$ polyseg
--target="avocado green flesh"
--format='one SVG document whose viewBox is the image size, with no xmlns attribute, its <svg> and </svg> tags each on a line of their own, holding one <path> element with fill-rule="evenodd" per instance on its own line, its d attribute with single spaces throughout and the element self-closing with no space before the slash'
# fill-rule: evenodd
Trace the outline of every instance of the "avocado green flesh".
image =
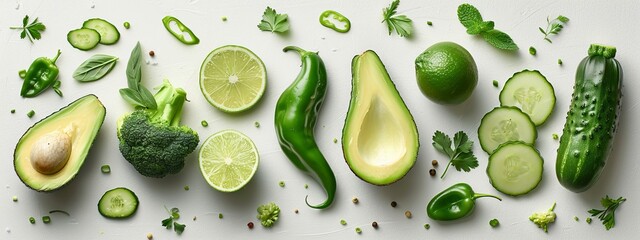
<svg viewBox="0 0 640 240">
<path fill-rule="evenodd" d="M 379 57 L 372 51 L 368 51 L 355 57 L 352 63 L 353 78 L 351 99 L 343 130 L 342 142 L 345 159 L 351 170 L 361 179 L 374 185 L 386 185 L 398 181 L 411 169 L 416 160 L 419 145 L 417 128 L 411 114 L 396 89 Z"/>
<path fill-rule="evenodd" d="M 75 177 L 83 163 L 94 140 L 102 125 L 106 112 L 105 108 L 95 95 L 88 95 L 73 102 L 65 107 L 43 119 L 35 124 L 26 131 L 17 143 L 14 154 L 14 167 L 17 174 L 21 181 L 30 188 L 39 191 L 49 191 L 57 189 L 64 185 Z M 48 134 L 57 131 L 65 133 L 71 137 L 71 152 L 65 165 L 57 172 L 50 174 L 43 174 L 34 169 L 30 159 L 32 150 L 36 142 L 44 136 Z"/>
</svg>

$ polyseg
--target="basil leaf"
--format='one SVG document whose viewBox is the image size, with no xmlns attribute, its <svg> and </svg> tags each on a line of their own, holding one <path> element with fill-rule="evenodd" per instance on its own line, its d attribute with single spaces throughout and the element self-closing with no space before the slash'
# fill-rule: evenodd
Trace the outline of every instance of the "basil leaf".
<svg viewBox="0 0 640 240">
<path fill-rule="evenodd" d="M 129 88 L 124 88 L 119 90 L 120 95 L 128 102 L 133 105 L 138 106 L 145 107 L 145 105 L 143 102 L 142 98 L 139 93 Z"/>
<path fill-rule="evenodd" d="M 101 54 L 96 54 L 86 60 L 75 70 L 73 74 L 73 78 L 81 82 L 86 82 L 95 81 L 100 79 L 107 75 L 113 68 L 116 64 L 118 58 L 113 56 Z"/>
<path fill-rule="evenodd" d="M 141 79 L 141 49 L 139 41 L 135 47 L 132 51 L 128 63 L 126 72 L 128 83 L 128 87 L 136 91 L 138 91 Z"/>
</svg>

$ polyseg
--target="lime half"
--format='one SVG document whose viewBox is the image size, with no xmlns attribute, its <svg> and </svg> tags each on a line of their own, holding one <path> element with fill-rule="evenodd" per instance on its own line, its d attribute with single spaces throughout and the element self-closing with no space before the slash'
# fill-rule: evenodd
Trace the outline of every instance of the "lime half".
<svg viewBox="0 0 640 240">
<path fill-rule="evenodd" d="M 254 175 L 258 167 L 259 159 L 259 154 L 252 140 L 245 135 L 235 130 L 224 130 L 212 135 L 204 141 L 199 153 L 199 163 L 202 174 L 206 181 L 215 189 L 224 192 L 233 192 L 238 190 L 248 183 Z"/>
<path fill-rule="evenodd" d="M 218 48 L 209 53 L 203 62 L 200 71 L 200 87 L 204 96 L 210 104 L 219 109 L 226 112 L 239 112 L 248 109 L 257 103 L 263 95 L 266 85 L 266 69 L 261 59 L 251 51 L 245 47 L 232 45 L 227 45 Z"/>
</svg>

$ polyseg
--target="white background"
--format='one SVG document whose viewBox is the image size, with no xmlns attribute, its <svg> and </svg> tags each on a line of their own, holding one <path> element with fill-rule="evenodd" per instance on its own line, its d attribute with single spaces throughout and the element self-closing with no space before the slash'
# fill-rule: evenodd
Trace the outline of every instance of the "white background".
<svg viewBox="0 0 640 240">
<path fill-rule="evenodd" d="M 495 21 L 496 28 L 510 34 L 521 49 L 515 54 L 495 49 L 478 37 L 467 35 L 456 16 L 457 1 L 402 0 L 398 11 L 414 20 L 414 37 L 410 39 L 388 36 L 386 26 L 381 21 L 381 12 L 391 1 L 326 1 L 306 0 L 252 1 L 39 1 L 5 0 L 0 3 L 0 167 L 0 239 L 144 239 L 149 231 L 158 239 L 177 239 L 176 233 L 163 228 L 159 222 L 168 216 L 163 206 L 180 208 L 186 228 L 182 239 L 465 239 L 632 239 L 638 231 L 640 208 L 638 186 L 640 165 L 636 148 L 640 140 L 638 128 L 633 126 L 640 120 L 638 105 L 640 53 L 637 21 L 640 11 L 637 1 L 473 1 L 485 19 Z M 189 155 L 183 172 L 161 179 L 141 177 L 119 154 L 115 129 L 115 119 L 133 109 L 119 97 L 118 89 L 126 87 L 125 70 L 130 51 L 139 40 L 145 52 L 155 50 L 157 63 L 143 66 L 144 84 L 151 88 L 167 78 L 175 85 L 185 88 L 191 101 L 185 104 L 183 123 L 198 131 L 202 141 L 211 134 L 229 128 L 242 131 L 254 140 L 261 155 L 260 166 L 252 181 L 243 189 L 234 193 L 221 193 L 209 187 L 199 172 L 196 153 Z M 419 129 L 421 144 L 417 163 L 402 180 L 389 186 L 373 186 L 356 178 L 344 161 L 340 144 L 333 144 L 333 138 L 340 138 L 351 89 L 350 62 L 353 56 L 371 48 L 378 53 L 414 117 Z M 561 133 L 569 103 L 576 68 L 591 43 L 602 43 L 618 47 L 617 59 L 623 64 L 625 85 L 622 114 L 613 152 L 599 181 L 587 192 L 576 194 L 561 187 L 555 176 L 555 158 L 558 142 L 550 136 Z M 544 178 L 536 190 L 527 195 L 515 198 L 502 195 L 491 187 L 485 172 L 488 157 L 478 145 L 476 131 L 482 116 L 498 104 L 499 88 L 492 87 L 492 80 L 497 79 L 501 86 L 514 73 L 523 69 L 539 69 L 556 89 L 557 105 L 548 122 L 540 128 L 536 144 L 545 160 Z M 96 94 L 108 109 L 106 119 L 85 163 L 76 178 L 63 188 L 51 193 L 38 193 L 24 186 L 13 171 L 12 154 L 19 137 L 34 123 L 76 99 L 90 93 Z M 326 65 L 329 76 L 329 88 L 316 131 L 317 140 L 334 171 L 338 182 L 337 199 L 328 210 L 314 210 L 305 206 L 304 198 L 307 194 L 312 202 L 322 202 L 324 194 L 316 182 L 296 169 L 281 152 L 272 127 L 275 104 L 279 95 L 297 76 L 300 60 L 296 54 L 281 52 L 288 44 L 319 52 Z M 226 44 L 242 45 L 254 51 L 264 62 L 268 70 L 268 88 L 260 103 L 246 113 L 233 115 L 220 112 L 206 102 L 197 86 L 200 63 L 211 50 Z M 473 96 L 463 104 L 455 106 L 437 105 L 424 97 L 416 86 L 413 60 L 428 46 L 440 41 L 453 41 L 467 48 L 474 57 L 479 69 L 479 81 Z M 505 200 L 479 199 L 474 214 L 462 220 L 440 224 L 427 218 L 424 208 L 433 195 L 457 182 L 469 182 L 477 192 L 497 194 Z M 432 158 L 440 161 L 439 173 L 447 160 L 431 146 L 431 137 L 437 129 L 450 134 L 463 129 L 473 139 L 480 166 L 469 173 L 450 171 L 444 180 L 428 176 Z M 58 62 L 64 97 L 60 98 L 51 89 L 35 98 L 21 98 L 18 71 L 27 68 L 36 57 L 53 57 L 57 49 L 63 50 Z M 117 26 L 121 34 L 120 42 L 111 46 L 100 45 L 87 53 L 72 48 L 66 40 L 67 32 L 81 26 L 85 19 L 102 17 Z M 96 209 L 97 200 L 107 190 L 119 186 L 129 187 L 139 195 L 140 207 L 132 219 L 110 220 L 101 216 Z M 83 61 L 97 52 L 121 57 L 111 74 L 98 82 L 80 83 L 72 79 L 72 72 Z M 600 207 L 599 199 L 606 194 L 629 198 L 617 211 L 615 229 L 607 231 L 596 218 L 590 226 L 584 222 L 589 208 Z M 266 6 L 289 14 L 290 34 L 280 35 L 259 31 L 256 27 Z M 191 28 L 202 41 L 191 47 L 180 43 L 163 28 L 161 18 L 172 14 Z M 338 10 L 352 21 L 352 31 L 342 35 L 318 24 L 318 14 L 327 9 Z M 25 14 L 39 18 L 48 28 L 33 45 L 8 26 L 20 25 Z M 279 222 L 271 229 L 264 229 L 255 218 L 257 205 L 275 201 L 283 209 Z M 559 13 L 572 19 L 559 35 L 551 37 L 553 44 L 546 43 L 537 27 L 546 28 L 546 16 L 556 17 Z M 549 208 L 555 200 L 558 218 L 546 234 L 527 219 L 531 213 Z M 39 218 L 54 209 L 63 209 L 72 216 L 52 214 L 52 224 L 44 225 Z M 99 167 L 104 164 L 111 164 L 112 174 L 102 174 Z M 500 227 L 493 229 L 487 224 L 492 217 L 500 220 Z M 537 47 L 537 56 L 528 55 L 528 46 Z M 37 113 L 31 120 L 25 116 L 31 108 Z M 404 218 L 405 209 L 413 212 L 413 219 Z M 252 231 L 245 226 L 250 220 L 257 225 Z M 200 127 L 200 120 L 208 120 L 209 128 Z M 39 222 L 32 226 L 28 221 L 31 215 Z M 373 230 L 371 221 L 377 221 L 381 228 Z M 132 23 L 128 31 L 122 27 L 124 21 Z M 361 235 L 354 233 L 355 226 L 364 229 Z M 359 197 L 359 205 L 351 203 L 352 197 Z M 390 201 L 398 201 L 398 207 L 390 208 Z M 287 182 L 285 189 L 278 186 L 280 180 Z M 10 200 L 15 194 L 20 199 L 16 204 Z M 348 226 L 339 225 L 340 219 L 346 219 Z M 559 57 L 565 62 L 561 67 L 556 62 Z M 260 129 L 253 126 L 256 120 L 261 123 Z M 431 224 L 430 231 L 423 228 L 425 223 Z M 217 219 L 221 211 L 225 218 Z"/>
</svg>

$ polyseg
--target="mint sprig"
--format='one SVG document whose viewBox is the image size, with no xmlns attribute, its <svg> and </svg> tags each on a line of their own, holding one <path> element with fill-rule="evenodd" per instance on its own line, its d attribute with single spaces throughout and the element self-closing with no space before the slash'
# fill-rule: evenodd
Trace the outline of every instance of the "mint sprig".
<svg viewBox="0 0 640 240">
<path fill-rule="evenodd" d="M 555 19 L 549 21 L 549 17 L 547 17 L 547 28 L 546 30 L 540 27 L 539 28 L 540 32 L 545 35 L 544 36 L 544 40 L 549 41 L 547 42 L 552 43 L 553 42 L 549 39 L 549 35 L 557 35 L 563 28 L 565 23 L 566 24 L 569 20 L 570 19 L 564 16 L 560 15 Z"/>
<path fill-rule="evenodd" d="M 518 47 L 511 37 L 507 34 L 494 28 L 494 21 L 484 21 L 478 9 L 469 4 L 465 3 L 460 5 L 457 10 L 458 19 L 463 26 L 467 29 L 467 33 L 471 35 L 481 35 L 486 42 L 499 49 L 513 51 L 519 49 Z"/>
</svg>

